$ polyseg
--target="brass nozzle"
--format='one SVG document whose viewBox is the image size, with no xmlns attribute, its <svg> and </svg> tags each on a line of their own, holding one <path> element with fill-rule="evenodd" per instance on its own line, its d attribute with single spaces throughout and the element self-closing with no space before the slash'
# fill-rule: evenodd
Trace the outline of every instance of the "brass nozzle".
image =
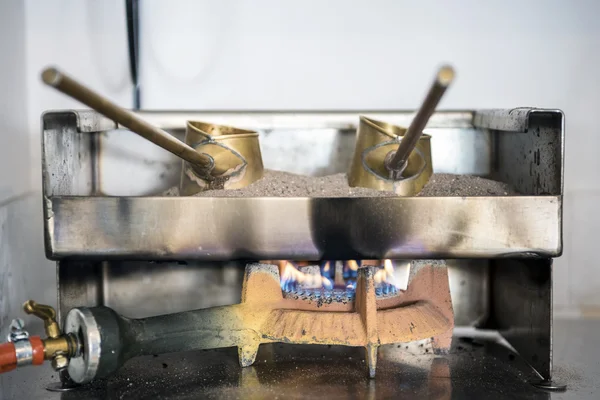
<svg viewBox="0 0 600 400">
<path fill-rule="evenodd" d="M 23 306 L 25 313 L 36 316 L 44 321 L 45 331 L 49 338 L 55 339 L 62 335 L 58 324 L 56 320 L 56 313 L 53 307 L 46 305 L 38 304 L 32 300 L 28 300 Z"/>
<path fill-rule="evenodd" d="M 32 300 L 28 300 L 23 306 L 25 313 L 36 316 L 44 321 L 45 332 L 49 337 L 42 340 L 44 347 L 44 358 L 52 361 L 53 368 L 56 370 L 64 369 L 68 364 L 69 358 L 75 356 L 79 351 L 79 344 L 77 338 L 73 335 L 69 334 L 65 335 L 61 332 L 60 328 L 56 320 L 56 312 L 53 307 L 47 305 L 39 304 Z"/>
</svg>

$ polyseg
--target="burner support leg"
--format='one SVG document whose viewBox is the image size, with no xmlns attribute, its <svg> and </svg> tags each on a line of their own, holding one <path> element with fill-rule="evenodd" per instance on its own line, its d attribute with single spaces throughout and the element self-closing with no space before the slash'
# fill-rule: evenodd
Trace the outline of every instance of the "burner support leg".
<svg viewBox="0 0 600 400">
<path fill-rule="evenodd" d="M 239 363 L 241 367 L 248 367 L 254 363 L 259 349 L 260 342 L 255 340 L 253 337 L 249 337 L 243 340 L 244 344 L 238 347 L 238 351 Z"/>
<path fill-rule="evenodd" d="M 438 355 L 443 354 L 447 354 L 452 342 L 453 332 L 454 331 L 450 330 L 443 334 L 436 336 L 432 338 L 432 347 L 434 354 Z"/>
<path fill-rule="evenodd" d="M 361 316 L 361 320 L 365 330 L 367 342 L 366 346 L 366 352 L 367 364 L 370 378 L 374 378 L 376 374 L 376 369 L 379 341 L 379 337 L 377 323 L 377 310 L 374 276 L 379 267 L 366 267 L 359 269 L 355 304 L 356 310 Z"/>
<path fill-rule="evenodd" d="M 436 260 L 415 260 L 411 262 L 409 281 L 409 286 L 417 284 L 419 287 L 418 291 L 425 293 L 429 293 L 428 301 L 436 307 L 440 313 L 450 320 L 454 318 L 448 275 L 448 267 L 444 261 Z M 453 334 L 453 323 L 447 331 L 432 337 L 432 349 L 435 354 L 447 354 L 451 346 Z M 418 283 L 414 283 L 418 275 L 420 278 Z"/>
<path fill-rule="evenodd" d="M 535 371 L 542 381 L 534 380 L 532 385 L 550 390 L 564 390 L 565 386 L 552 381 L 552 265 L 553 261 L 550 257 L 540 259 L 500 259 L 493 262 L 491 295 L 492 305 L 489 325 L 500 332 L 503 336 Z"/>
</svg>

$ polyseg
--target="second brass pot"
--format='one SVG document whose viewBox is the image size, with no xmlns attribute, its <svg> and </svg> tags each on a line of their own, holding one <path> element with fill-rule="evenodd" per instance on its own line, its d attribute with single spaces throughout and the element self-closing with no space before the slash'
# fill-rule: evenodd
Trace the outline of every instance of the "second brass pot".
<svg viewBox="0 0 600 400">
<path fill-rule="evenodd" d="M 403 180 L 393 180 L 389 178 L 389 172 L 385 166 L 385 161 L 389 154 L 397 150 L 399 142 L 407 129 L 361 116 L 356 141 L 355 149 L 348 174 L 348 182 L 351 187 L 363 187 L 386 191 L 392 191 L 401 196 L 413 196 L 419 193 L 429 180 L 433 172 L 430 141 L 431 137 L 425 134 L 421 136 L 415 148 L 409 157 L 406 169 L 403 173 Z"/>
</svg>

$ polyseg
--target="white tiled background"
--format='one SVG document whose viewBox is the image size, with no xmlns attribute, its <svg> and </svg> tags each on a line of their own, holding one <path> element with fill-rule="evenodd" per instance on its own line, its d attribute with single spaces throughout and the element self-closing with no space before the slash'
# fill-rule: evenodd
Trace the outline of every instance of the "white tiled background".
<svg viewBox="0 0 600 400">
<path fill-rule="evenodd" d="M 458 79 L 442 103 L 443 109 L 529 106 L 563 108 L 567 117 L 567 154 L 565 178 L 565 254 L 555 264 L 555 305 L 558 314 L 600 315 L 600 279 L 595 240 L 600 221 L 597 205 L 600 199 L 598 112 L 600 105 L 600 25 L 596 21 L 600 11 L 600 3 L 592 1 L 399 1 L 306 0 L 285 2 L 273 0 L 174 1 L 144 0 L 141 6 L 141 59 L 142 107 L 150 109 L 240 109 L 335 109 L 416 108 L 437 64 L 450 61 L 458 70 Z M 126 43 L 124 1 L 118 0 L 93 1 L 89 0 L 6 0 L 0 3 L 0 143 L 0 327 L 21 301 L 31 296 L 53 303 L 52 291 L 39 289 L 54 286 L 54 267 L 43 256 L 41 225 L 39 116 L 44 109 L 82 106 L 40 85 L 38 72 L 48 64 L 56 64 L 121 105 L 132 106 Z M 33 270 L 37 279 L 22 280 Z"/>
</svg>

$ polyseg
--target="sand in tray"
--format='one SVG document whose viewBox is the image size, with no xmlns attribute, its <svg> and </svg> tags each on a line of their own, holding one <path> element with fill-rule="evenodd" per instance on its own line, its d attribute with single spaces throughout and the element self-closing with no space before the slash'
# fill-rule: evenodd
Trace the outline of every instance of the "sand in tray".
<svg viewBox="0 0 600 400">
<path fill-rule="evenodd" d="M 440 174 L 433 174 L 429 181 L 417 196 L 424 197 L 437 197 L 454 196 L 458 197 L 467 196 L 511 196 L 518 195 L 518 192 L 506 183 L 470 175 Z"/>
<path fill-rule="evenodd" d="M 194 197 L 396 197 L 396 193 L 364 188 L 349 188 L 345 172 L 321 177 L 307 176 L 272 170 L 266 170 L 263 178 L 244 188 L 232 190 L 209 190 L 198 193 Z M 446 196 L 504 196 L 517 194 L 510 186 L 504 183 L 469 175 L 433 174 L 428 183 L 417 196 L 423 197 Z M 179 191 L 176 186 L 163 193 L 164 196 L 179 196 Z"/>
</svg>

